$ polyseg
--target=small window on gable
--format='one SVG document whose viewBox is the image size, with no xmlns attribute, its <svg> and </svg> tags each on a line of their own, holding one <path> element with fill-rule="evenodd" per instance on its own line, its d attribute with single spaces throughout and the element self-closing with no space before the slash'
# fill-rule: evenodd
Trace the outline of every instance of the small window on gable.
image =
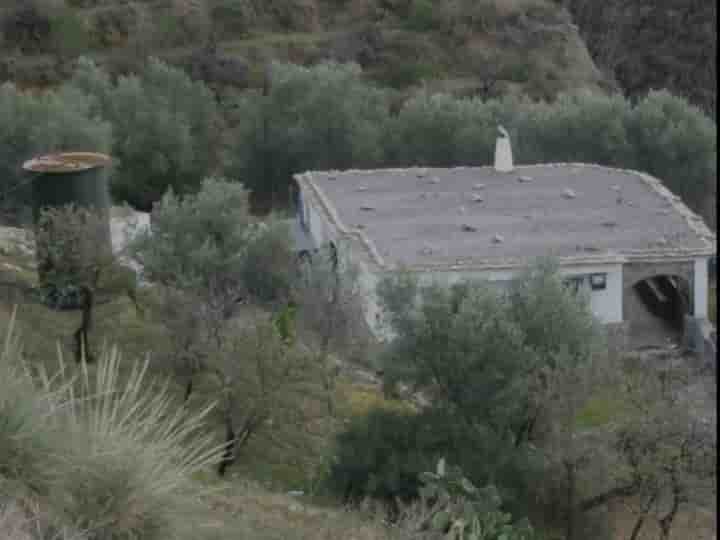
<svg viewBox="0 0 720 540">
<path fill-rule="evenodd" d="M 603 273 L 596 273 L 590 275 L 590 285 L 592 290 L 602 290 L 606 289 L 607 283 L 607 274 Z"/>
</svg>

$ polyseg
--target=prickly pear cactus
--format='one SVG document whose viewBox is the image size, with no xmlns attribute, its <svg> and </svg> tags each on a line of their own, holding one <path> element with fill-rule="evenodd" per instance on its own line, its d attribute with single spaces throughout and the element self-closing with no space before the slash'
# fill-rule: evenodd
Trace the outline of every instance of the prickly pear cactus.
<svg viewBox="0 0 720 540">
<path fill-rule="evenodd" d="M 531 526 L 526 520 L 513 523 L 511 515 L 502 511 L 502 500 L 495 486 L 479 488 L 464 476 L 460 468 L 448 466 L 444 458 L 438 462 L 436 473 L 424 473 L 419 476 L 423 484 L 421 491 L 422 498 L 427 501 L 434 501 L 435 512 L 428 523 L 432 530 L 445 534 L 445 540 L 533 540 L 535 535 Z"/>
</svg>

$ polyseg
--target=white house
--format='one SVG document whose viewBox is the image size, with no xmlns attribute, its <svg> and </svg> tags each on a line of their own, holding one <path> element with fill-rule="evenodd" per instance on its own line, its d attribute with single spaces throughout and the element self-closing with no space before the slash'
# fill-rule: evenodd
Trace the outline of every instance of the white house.
<svg viewBox="0 0 720 540">
<path fill-rule="evenodd" d="M 643 326 L 637 304 L 647 304 L 650 310 L 676 316 L 707 317 L 708 285 L 708 259 L 716 254 L 715 237 L 701 219 L 653 177 L 638 172 L 577 163 L 513 166 L 508 143 L 500 138 L 495 167 L 422 168 L 309 172 L 295 175 L 298 188 L 298 224 L 315 248 L 328 244 L 343 245 L 351 261 L 358 266 L 366 300 L 364 311 L 368 325 L 379 339 L 387 335 L 380 322 L 375 286 L 384 274 L 402 268 L 419 273 L 421 281 L 449 283 L 468 278 L 480 278 L 500 283 L 506 282 L 533 257 L 552 254 L 560 261 L 562 274 L 578 286 L 589 289 L 593 312 L 606 324 L 630 323 Z"/>
</svg>

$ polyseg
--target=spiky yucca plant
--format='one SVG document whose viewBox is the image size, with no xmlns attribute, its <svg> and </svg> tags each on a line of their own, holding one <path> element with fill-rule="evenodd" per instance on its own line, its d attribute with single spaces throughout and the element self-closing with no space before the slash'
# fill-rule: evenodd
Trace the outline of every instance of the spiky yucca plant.
<svg viewBox="0 0 720 540">
<path fill-rule="evenodd" d="M 95 372 L 91 374 L 86 363 L 81 363 L 79 384 L 70 387 L 70 405 L 67 416 L 68 451 L 64 463 L 64 474 L 57 478 L 53 490 L 63 513 L 71 524 L 90 532 L 92 540 L 161 540 L 199 537 L 195 526 L 198 522 L 198 487 L 190 475 L 218 463 L 223 448 L 214 443 L 211 435 L 201 435 L 204 422 L 213 405 L 197 413 L 190 413 L 175 401 L 167 384 L 153 384 L 147 378 L 148 361 L 134 364 L 128 376 L 121 380 L 121 357 L 116 348 L 104 350 Z M 62 379 L 72 379 L 61 359 Z"/>
<path fill-rule="evenodd" d="M 148 360 L 131 364 L 127 376 L 121 369 L 121 357 L 117 349 L 105 348 L 95 365 L 66 365 L 59 349 L 59 370 L 53 378 L 42 373 L 34 378 L 22 363 L 20 343 L 10 325 L 0 363 L 0 494 L 23 497 L 28 493 L 43 505 L 43 510 L 65 525 L 84 531 L 88 540 L 178 540 L 203 537 L 196 527 L 202 522 L 199 486 L 190 479 L 193 473 L 219 463 L 223 448 L 201 430 L 212 405 L 197 413 L 191 413 L 175 402 L 167 384 L 148 379 Z"/>
<path fill-rule="evenodd" d="M 0 502 L 0 537 L 4 540 L 87 540 L 87 536 L 79 532 L 66 527 L 58 527 L 48 522 L 47 516 L 43 515 L 38 505 L 14 500 Z"/>
<path fill-rule="evenodd" d="M 16 320 L 14 311 L 9 322 L 5 340 L 0 355 L 0 496 L 7 495 L 9 490 L 26 490 L 37 493 L 46 493 L 50 477 L 47 460 L 49 455 L 53 453 L 56 415 L 63 405 L 64 398 L 61 386 L 52 391 L 49 379 L 45 378 L 47 391 L 38 392 L 22 357 L 22 346 L 14 330 Z"/>
</svg>

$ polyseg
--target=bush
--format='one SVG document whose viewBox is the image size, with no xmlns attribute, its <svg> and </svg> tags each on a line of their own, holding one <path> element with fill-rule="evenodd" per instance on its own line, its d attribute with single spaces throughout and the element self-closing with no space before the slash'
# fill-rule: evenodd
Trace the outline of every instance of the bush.
<svg viewBox="0 0 720 540">
<path fill-rule="evenodd" d="M 422 416 L 423 424 L 431 428 L 438 445 L 423 446 L 428 439 L 416 443 L 419 453 L 432 456 L 439 450 L 449 459 L 462 467 L 472 481 L 479 484 L 496 483 L 508 504 L 521 506 L 533 500 L 534 486 L 545 467 L 543 454 L 537 449 L 546 439 L 556 420 L 553 415 L 554 400 L 548 394 L 561 370 L 580 375 L 595 356 L 602 353 L 599 328 L 584 297 L 577 297 L 564 287 L 551 260 L 541 260 L 516 278 L 504 293 L 485 283 L 461 282 L 449 288 L 441 285 L 420 285 L 410 276 L 398 275 L 381 282 L 378 292 L 395 336 L 383 356 L 386 389 L 391 392 L 401 383 L 423 393 L 431 403 Z M 401 439 L 398 452 L 405 455 L 406 443 Z M 387 447 L 391 449 L 396 440 L 388 436 Z"/>
<path fill-rule="evenodd" d="M 431 0 L 413 0 L 407 20 L 407 25 L 410 29 L 421 32 L 432 30 L 436 25 L 435 14 L 434 16 L 435 8 Z"/>
<path fill-rule="evenodd" d="M 717 192 L 717 126 L 715 122 L 685 100 L 664 91 L 650 93 L 633 108 L 626 120 L 627 135 L 632 151 L 632 157 L 626 165 L 659 177 L 669 189 L 679 196 L 694 210 L 703 214 L 715 227 L 716 211 L 712 202 L 708 208 L 707 203 L 714 197 L 707 197 Z"/>
<path fill-rule="evenodd" d="M 50 42 L 51 50 L 63 58 L 73 57 L 85 52 L 93 45 L 91 36 L 85 23 L 79 15 L 73 10 L 67 7 L 56 10 L 50 17 Z"/>
<path fill-rule="evenodd" d="M 397 497 L 407 501 L 416 497 L 420 486 L 419 475 L 430 468 L 436 459 L 444 449 L 442 438 L 433 440 L 431 428 L 423 423 L 423 418 L 412 413 L 390 410 L 376 409 L 363 416 L 355 417 L 343 432 L 338 436 L 335 462 L 331 466 L 327 484 L 330 490 L 345 499 L 357 501 L 368 496 L 391 502 Z"/>
<path fill-rule="evenodd" d="M 245 120 L 236 133 L 232 151 L 235 157 L 231 170 L 232 176 L 240 178 L 260 200 L 281 202 L 286 201 L 292 174 L 308 170 L 341 169 L 353 167 L 368 167 L 378 163 L 382 158 L 381 132 L 387 115 L 384 94 L 362 82 L 358 66 L 329 63 L 310 68 L 276 64 L 272 68 L 272 78 L 268 97 L 252 94 L 239 100 L 239 116 Z"/>
<path fill-rule="evenodd" d="M 198 502 L 198 487 L 191 479 L 192 474 L 217 462 L 222 453 L 200 429 L 210 409 L 191 414 L 177 407 L 166 384 L 147 379 L 147 363 L 136 363 L 121 373 L 121 360 L 116 350 L 106 350 L 92 373 L 85 364 L 76 372 L 65 367 L 61 355 L 57 374 L 41 372 L 36 381 L 22 360 L 19 343 L 13 335 L 11 322 L 0 365 L 0 496 L 35 501 L 49 518 L 87 532 L 89 538 L 109 540 L 187 538 L 200 538 L 198 517 L 203 509 Z M 0 528 L 4 517 L 0 509 Z"/>
<path fill-rule="evenodd" d="M 241 274 L 250 295 L 254 298 L 263 302 L 285 301 L 289 298 L 296 276 L 295 255 L 288 226 L 284 224 L 271 222 L 264 234 L 253 240 L 247 247 L 243 269 Z"/>
<path fill-rule="evenodd" d="M 113 173 L 111 185 L 113 194 L 118 200 L 128 202 L 137 209 L 149 212 L 170 186 L 177 194 L 192 193 L 198 189 L 203 178 L 217 167 L 217 108 L 212 94 L 202 82 L 194 82 L 182 71 L 169 66 L 158 60 L 152 59 L 140 74 L 121 77 L 114 86 L 104 73 L 90 61 L 83 59 L 69 84 L 70 88 L 77 88 L 89 95 L 89 101 L 102 117 L 113 125 L 115 138 L 112 155 L 119 162 Z"/>
</svg>

